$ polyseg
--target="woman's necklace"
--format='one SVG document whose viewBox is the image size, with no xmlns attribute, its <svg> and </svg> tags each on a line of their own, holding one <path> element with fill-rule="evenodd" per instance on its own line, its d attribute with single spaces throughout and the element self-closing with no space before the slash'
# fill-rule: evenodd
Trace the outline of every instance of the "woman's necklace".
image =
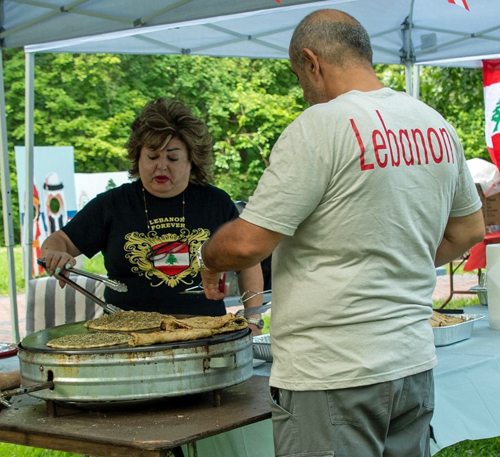
<svg viewBox="0 0 500 457">
<path fill-rule="evenodd" d="M 148 208 L 146 200 L 145 190 L 143 186 L 142 188 L 142 192 L 144 204 L 146 220 L 148 232 L 150 232 L 151 228 L 149 222 L 149 217 Z M 183 190 L 182 197 L 182 216 L 184 222 L 185 220 L 185 199 L 184 192 Z"/>
</svg>

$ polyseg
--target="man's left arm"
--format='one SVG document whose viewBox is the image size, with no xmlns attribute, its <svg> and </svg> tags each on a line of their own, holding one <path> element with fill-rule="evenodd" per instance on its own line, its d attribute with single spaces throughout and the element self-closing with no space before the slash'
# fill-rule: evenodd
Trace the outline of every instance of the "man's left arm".
<svg viewBox="0 0 500 457">
<path fill-rule="evenodd" d="M 218 285 L 221 272 L 228 271 L 238 271 L 248 269 L 258 264 L 264 259 L 269 256 L 285 235 L 260 227 L 239 218 L 224 225 L 202 246 L 201 255 L 206 269 L 201 269 L 202 282 L 207 298 L 215 300 L 224 299 L 225 293 L 218 291 Z"/>
</svg>

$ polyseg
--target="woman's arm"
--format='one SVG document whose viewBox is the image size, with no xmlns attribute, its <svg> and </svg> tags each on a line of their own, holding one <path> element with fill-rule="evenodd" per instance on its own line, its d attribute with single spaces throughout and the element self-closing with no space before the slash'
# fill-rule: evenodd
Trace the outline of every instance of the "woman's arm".
<svg viewBox="0 0 500 457">
<path fill-rule="evenodd" d="M 238 274 L 238 282 L 240 293 L 242 294 L 247 291 L 259 292 L 263 292 L 263 276 L 260 264 L 255 265 L 255 266 L 242 270 Z M 262 305 L 262 294 L 258 294 L 244 303 L 245 309 Z M 249 324 L 249 326 L 252 330 L 252 335 L 261 335 L 261 329 L 258 329 L 254 324 Z M 246 316 L 246 317 L 261 319 L 261 313 Z M 253 294 L 247 294 L 251 296 Z"/>
<path fill-rule="evenodd" d="M 43 243 L 41 249 L 42 257 L 45 257 L 46 270 L 50 275 L 59 274 L 69 275 L 68 269 L 72 267 L 77 263 L 74 257 L 80 255 L 81 253 L 71 240 L 62 230 L 58 230 L 48 237 Z M 65 283 L 60 280 L 60 286 L 64 287 Z"/>
</svg>

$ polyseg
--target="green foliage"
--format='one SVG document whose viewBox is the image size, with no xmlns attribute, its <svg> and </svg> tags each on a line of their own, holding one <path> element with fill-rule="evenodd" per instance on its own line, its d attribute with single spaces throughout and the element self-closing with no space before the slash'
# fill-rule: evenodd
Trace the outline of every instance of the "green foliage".
<svg viewBox="0 0 500 457">
<path fill-rule="evenodd" d="M 490 161 L 485 141 L 485 125 L 484 102 L 482 69 L 424 67 L 421 72 L 420 98 L 439 112 L 455 127 L 463 145 L 466 159 L 479 158 Z"/>
<path fill-rule="evenodd" d="M 100 253 L 96 255 L 91 259 L 85 258 L 84 261 L 84 265 L 83 269 L 89 273 L 98 274 L 106 276 L 107 272 L 104 265 L 104 256 Z"/>
<path fill-rule="evenodd" d="M 290 69 L 289 61 L 239 58 L 218 58 L 198 56 L 159 55 L 149 56 L 98 54 L 37 54 L 35 60 L 35 146 L 73 146 L 75 153 L 75 172 L 125 171 L 128 165 L 125 147 L 131 123 L 147 100 L 159 97 L 174 98 L 190 106 L 195 114 L 207 123 L 214 140 L 214 184 L 226 190 L 234 200 L 248 200 L 268 162 L 271 150 L 282 131 L 307 105 L 302 98 L 302 91 Z M 484 118 L 481 70 L 425 67 L 421 72 L 421 99 L 435 108 L 456 127 L 463 144 L 467 158 L 479 157 L 489 160 L 484 138 Z M 15 241 L 20 243 L 20 231 L 14 145 L 24 145 L 25 126 L 24 121 L 24 54 L 22 50 L 5 50 L 3 54 L 10 169 L 14 223 Z M 404 66 L 376 65 L 376 71 L 383 83 L 396 90 L 404 90 L 405 78 Z M 3 218 L 0 225 L 3 231 Z"/>
<path fill-rule="evenodd" d="M 270 327 L 269 329 L 271 316 L 270 313 L 269 313 L 262 315 L 262 319 L 264 320 L 264 326 L 262 330 L 262 334 L 266 334 L 270 333 Z"/>
<path fill-rule="evenodd" d="M 79 454 L 76 454 L 68 452 L 64 452 L 48 450 L 44 449 L 25 446 L 16 445 L 7 443 L 0 443 L 0 455 L 3 457 L 84 457 Z"/>
<path fill-rule="evenodd" d="M 161 56 L 41 54 L 36 56 L 35 83 L 35 145 L 73 146 L 75 151 L 75 172 L 124 171 L 128 165 L 124 145 L 127 140 L 131 123 L 147 100 L 159 97 L 175 98 L 191 107 L 194 113 L 206 122 L 214 139 L 214 183 L 225 189 L 236 200 L 248 200 L 267 163 L 268 156 L 280 133 L 306 106 L 287 61 L 189 56 Z M 13 147 L 24 143 L 24 53 L 18 50 L 5 51 L 5 73 L 12 194 L 16 241 L 19 242 L 19 224 L 16 175 Z"/>
<path fill-rule="evenodd" d="M 422 67 L 420 71 L 420 99 L 436 110 L 449 122 L 454 126 L 464 147 L 466 159 L 479 158 L 491 161 L 485 142 L 485 122 L 482 69 L 428 67 Z M 405 67 L 394 65 L 376 65 L 375 69 L 383 84 L 395 90 L 405 91 Z"/>
</svg>

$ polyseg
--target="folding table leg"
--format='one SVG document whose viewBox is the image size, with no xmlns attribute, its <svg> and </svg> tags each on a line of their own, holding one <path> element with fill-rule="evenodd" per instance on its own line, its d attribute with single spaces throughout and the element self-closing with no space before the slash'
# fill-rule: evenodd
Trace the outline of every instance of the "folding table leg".
<svg viewBox="0 0 500 457">
<path fill-rule="evenodd" d="M 196 442 L 191 442 L 187 444 L 188 457 L 197 457 L 197 449 Z"/>
<path fill-rule="evenodd" d="M 473 291 L 463 291 L 454 289 L 454 282 L 453 278 L 456 271 L 465 263 L 468 258 L 466 255 L 456 267 L 453 266 L 453 262 L 449 262 L 449 274 L 450 294 L 445 300 L 439 308 L 442 309 L 450 302 L 454 294 L 469 294 L 474 295 L 477 293 Z M 481 274 L 481 270 L 479 268 L 478 273 L 478 285 L 479 283 Z"/>
</svg>

